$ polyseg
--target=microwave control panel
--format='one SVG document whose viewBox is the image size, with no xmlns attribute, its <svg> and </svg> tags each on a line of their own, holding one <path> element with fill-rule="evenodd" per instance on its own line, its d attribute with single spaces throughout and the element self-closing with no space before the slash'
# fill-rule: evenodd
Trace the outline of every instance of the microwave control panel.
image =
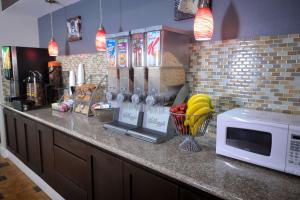
<svg viewBox="0 0 300 200">
<path fill-rule="evenodd" d="M 298 132 L 291 131 L 289 135 L 288 145 L 287 154 L 286 167 L 286 171 L 297 175 L 300 176 L 300 133 Z"/>
</svg>

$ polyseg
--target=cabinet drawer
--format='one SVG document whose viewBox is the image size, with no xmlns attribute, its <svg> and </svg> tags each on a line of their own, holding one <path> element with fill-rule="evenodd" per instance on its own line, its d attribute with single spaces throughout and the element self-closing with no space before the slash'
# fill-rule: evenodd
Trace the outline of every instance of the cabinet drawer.
<svg viewBox="0 0 300 200">
<path fill-rule="evenodd" d="M 68 151 L 85 160 L 89 159 L 90 151 L 90 147 L 87 145 L 69 136 L 58 131 L 54 131 L 54 144 L 62 148 L 63 149 Z"/>
<path fill-rule="evenodd" d="M 55 171 L 59 173 L 63 176 L 71 181 L 86 191 L 89 187 L 89 175 L 90 177 L 89 171 L 90 173 L 89 166 L 90 166 L 88 162 L 79 158 L 64 150 L 60 148 L 55 146 L 54 149 L 54 163 Z"/>
<path fill-rule="evenodd" d="M 87 192 L 82 189 L 58 173 L 55 176 L 55 183 L 57 192 L 67 200 L 87 200 L 88 198 Z"/>
</svg>

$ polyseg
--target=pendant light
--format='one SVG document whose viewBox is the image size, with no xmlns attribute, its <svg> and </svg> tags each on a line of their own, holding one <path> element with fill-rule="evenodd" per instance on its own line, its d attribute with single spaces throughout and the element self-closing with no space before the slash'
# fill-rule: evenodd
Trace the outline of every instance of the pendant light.
<svg viewBox="0 0 300 200">
<path fill-rule="evenodd" d="M 51 29 L 51 38 L 48 44 L 48 52 L 50 56 L 58 56 L 59 50 L 58 45 L 55 40 L 54 38 L 53 23 L 53 19 L 52 12 L 50 13 Z"/>
<path fill-rule="evenodd" d="M 96 46 L 96 50 L 101 52 L 106 51 L 106 33 L 102 23 L 102 0 L 100 0 L 100 26 L 98 30 L 97 31 L 96 36 L 96 40 L 95 42 Z"/>
<path fill-rule="evenodd" d="M 200 41 L 202 41 L 211 40 L 213 33 L 214 27 L 213 16 L 211 10 L 209 6 L 209 1 L 211 0 L 202 0 L 201 3 L 200 7 L 199 7 L 197 12 L 195 16 L 194 25 L 194 34 L 195 40 Z"/>
</svg>

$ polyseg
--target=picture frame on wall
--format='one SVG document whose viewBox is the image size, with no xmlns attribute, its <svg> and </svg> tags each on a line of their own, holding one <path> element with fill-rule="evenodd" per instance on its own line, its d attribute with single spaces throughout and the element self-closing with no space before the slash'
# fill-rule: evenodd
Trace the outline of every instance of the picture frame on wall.
<svg viewBox="0 0 300 200">
<path fill-rule="evenodd" d="M 82 40 L 82 35 L 81 26 L 82 28 L 81 21 L 81 16 L 75 16 L 77 17 L 68 18 L 67 21 L 68 38 L 68 41 L 70 42 L 79 41 L 77 40 Z"/>
<path fill-rule="evenodd" d="M 174 0 L 174 20 L 177 21 L 193 18 L 194 18 L 198 8 L 199 1 L 202 1 L 200 0 Z"/>
</svg>

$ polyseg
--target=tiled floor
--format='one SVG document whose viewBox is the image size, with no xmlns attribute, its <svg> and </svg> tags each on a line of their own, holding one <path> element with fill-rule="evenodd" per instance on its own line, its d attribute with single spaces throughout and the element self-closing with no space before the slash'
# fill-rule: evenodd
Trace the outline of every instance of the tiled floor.
<svg viewBox="0 0 300 200">
<path fill-rule="evenodd" d="M 47 200 L 50 198 L 37 186 L 20 170 L 10 161 L 1 157 L 0 158 L 0 200 L 4 199 L 5 200 Z"/>
</svg>

